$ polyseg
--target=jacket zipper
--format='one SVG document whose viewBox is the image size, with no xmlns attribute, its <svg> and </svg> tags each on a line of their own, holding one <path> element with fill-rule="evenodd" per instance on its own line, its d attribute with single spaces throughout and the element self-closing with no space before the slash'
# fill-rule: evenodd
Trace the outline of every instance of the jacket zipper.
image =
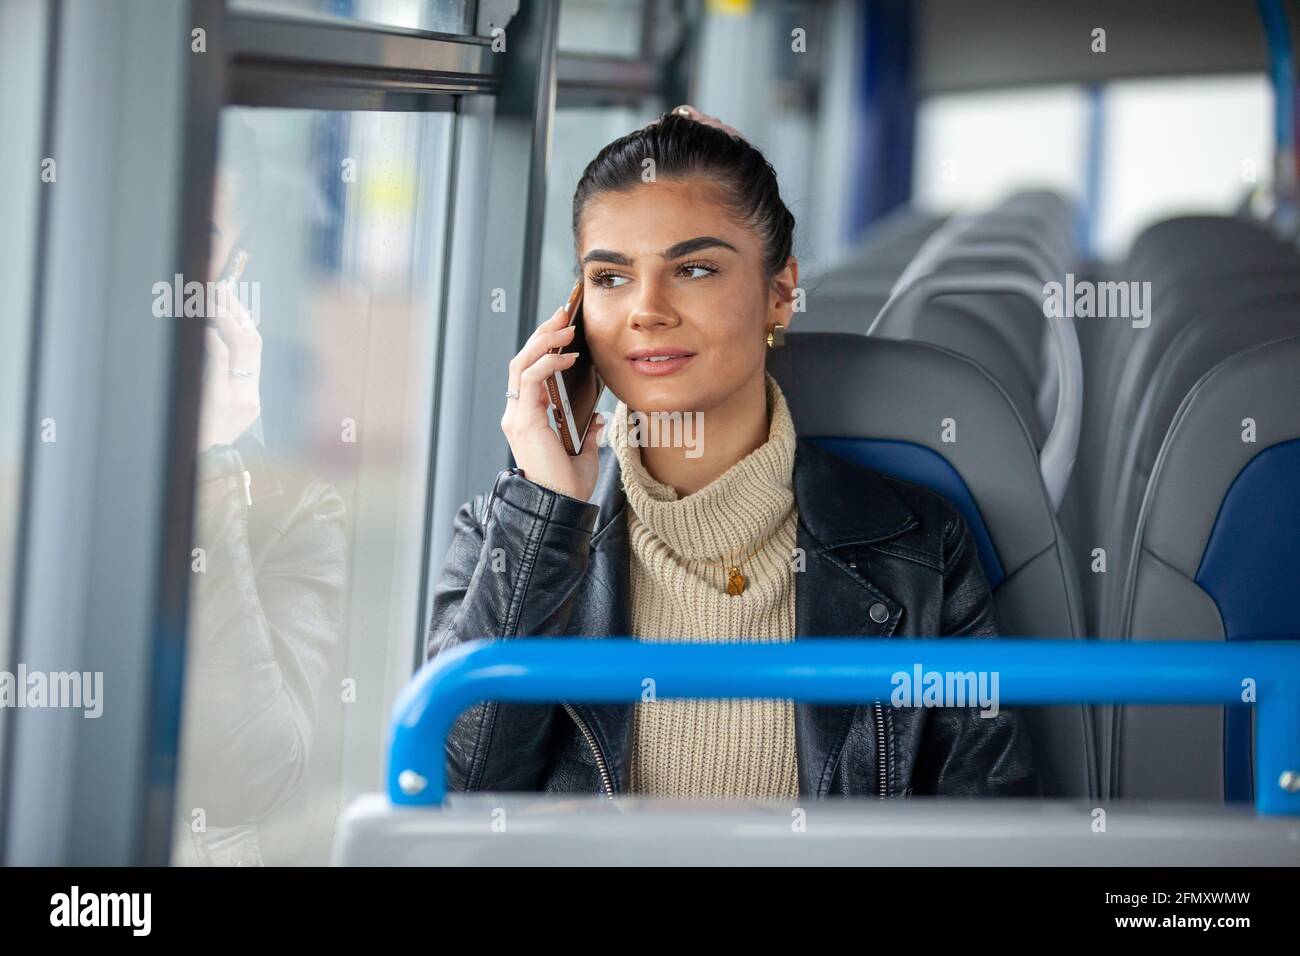
<svg viewBox="0 0 1300 956">
<path fill-rule="evenodd" d="M 887 799 L 887 757 L 885 743 L 885 723 L 883 715 L 883 706 L 877 702 L 872 705 L 873 714 L 876 730 L 876 741 L 879 799 Z M 857 570 L 857 561 L 855 557 L 846 562 L 851 569 Z"/>
<path fill-rule="evenodd" d="M 585 723 L 567 702 L 561 702 L 564 708 L 574 721 L 591 749 L 600 775 L 605 795 L 611 799 L 614 799 L 614 791 L 605 760 L 593 735 Z"/>
<path fill-rule="evenodd" d="M 885 723 L 883 715 L 883 706 L 876 702 L 873 707 L 876 729 L 877 758 L 879 793 L 879 798 L 883 800 L 887 798 L 887 762 L 885 742 Z"/>
</svg>

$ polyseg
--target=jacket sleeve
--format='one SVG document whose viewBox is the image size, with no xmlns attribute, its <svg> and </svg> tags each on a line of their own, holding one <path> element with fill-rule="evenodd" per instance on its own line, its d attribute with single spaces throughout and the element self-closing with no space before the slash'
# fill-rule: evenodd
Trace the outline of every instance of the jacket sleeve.
<svg viewBox="0 0 1300 956">
<path fill-rule="evenodd" d="M 977 796 L 1040 796 L 1042 791 L 1026 726 L 1018 712 L 999 708 L 996 716 L 981 716 L 981 707 L 934 708 L 928 712 L 925 732 L 913 778 L 914 792 L 934 795 Z M 959 513 L 952 511 L 945 530 L 942 622 L 941 637 L 998 637 L 993 599 L 970 532 Z"/>
<path fill-rule="evenodd" d="M 529 481 L 514 469 L 501 472 L 490 495 L 479 496 L 461 508 L 455 520 L 453 538 L 435 594 L 426 650 L 427 660 L 468 640 L 568 635 L 573 597 L 587 570 L 591 536 L 599 511 L 598 505 L 576 499 Z M 473 706 L 458 717 L 446 741 L 447 781 L 450 790 L 529 791 L 540 790 L 556 705 L 508 704 L 491 701 Z"/>
<path fill-rule="evenodd" d="M 344 502 L 329 482 L 310 479 L 288 511 L 247 505 L 242 477 L 244 464 L 235 448 L 207 452 L 210 475 L 197 484 L 194 543 L 204 551 L 204 573 L 196 573 L 191 598 L 185 717 L 185 787 L 205 811 L 208 825 L 224 827 L 260 820 L 298 792 L 313 751 L 326 674 L 341 645 L 348 567 L 347 523 Z M 255 560 L 250 542 L 250 524 L 273 542 Z"/>
</svg>

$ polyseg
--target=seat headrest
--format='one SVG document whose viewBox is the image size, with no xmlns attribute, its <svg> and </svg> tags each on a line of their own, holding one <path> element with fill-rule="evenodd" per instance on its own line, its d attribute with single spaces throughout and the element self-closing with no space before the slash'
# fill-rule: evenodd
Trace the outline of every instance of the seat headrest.
<svg viewBox="0 0 1300 956">
<path fill-rule="evenodd" d="M 975 363 L 952 352 L 928 344 L 831 333 L 788 334 L 785 347 L 768 352 L 768 368 L 786 395 L 797 433 L 807 438 L 876 439 L 913 443 L 937 453 L 951 465 L 969 489 L 1007 577 L 1058 540 L 1053 514 L 1040 474 L 1038 458 L 1030 432 L 1004 391 Z"/>
</svg>

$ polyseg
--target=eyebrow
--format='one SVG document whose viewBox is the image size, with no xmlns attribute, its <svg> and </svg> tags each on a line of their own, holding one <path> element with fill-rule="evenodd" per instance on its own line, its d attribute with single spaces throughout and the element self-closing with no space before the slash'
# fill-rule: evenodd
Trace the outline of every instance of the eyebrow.
<svg viewBox="0 0 1300 956">
<path fill-rule="evenodd" d="M 674 244 L 665 250 L 662 255 L 667 260 L 673 260 L 707 248 L 724 248 L 738 253 L 739 251 L 735 246 L 719 238 L 711 236 L 700 236 Z M 595 261 L 609 262 L 625 266 L 632 266 L 632 260 L 624 254 L 610 250 L 593 249 L 582 260 L 582 265 Z"/>
</svg>

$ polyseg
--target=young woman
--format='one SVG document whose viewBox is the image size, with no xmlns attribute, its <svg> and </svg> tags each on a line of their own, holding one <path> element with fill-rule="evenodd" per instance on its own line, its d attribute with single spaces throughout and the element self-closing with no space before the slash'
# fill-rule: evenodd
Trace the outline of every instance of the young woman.
<svg viewBox="0 0 1300 956">
<path fill-rule="evenodd" d="M 937 494 L 839 460 L 796 436 L 783 394 L 764 364 L 790 320 L 799 268 L 791 253 L 794 219 L 781 200 L 773 169 L 756 149 L 722 125 L 685 106 L 606 146 L 585 169 L 574 198 L 573 235 L 585 281 L 585 333 L 596 368 L 619 401 L 605 435 L 597 422 L 578 457 L 570 457 L 548 423 L 544 379 L 574 359 L 547 351 L 570 341 L 562 308 L 539 327 L 509 365 L 502 427 L 518 465 L 500 474 L 492 490 L 462 507 L 434 603 L 428 657 L 471 639 L 558 636 L 728 642 L 784 641 L 811 636 L 990 636 L 996 634 L 992 602 L 971 538 L 958 512 Z M 982 718 L 976 710 L 809 705 L 777 700 L 668 700 L 624 705 L 524 705 L 487 702 L 462 713 L 446 745 L 449 787 L 465 790 L 631 793 L 700 797 L 778 797 L 1037 794 L 1039 786 L 1025 729 L 1012 711 Z M 691 448 L 648 443 L 628 413 L 696 412 L 703 427 Z"/>
</svg>

